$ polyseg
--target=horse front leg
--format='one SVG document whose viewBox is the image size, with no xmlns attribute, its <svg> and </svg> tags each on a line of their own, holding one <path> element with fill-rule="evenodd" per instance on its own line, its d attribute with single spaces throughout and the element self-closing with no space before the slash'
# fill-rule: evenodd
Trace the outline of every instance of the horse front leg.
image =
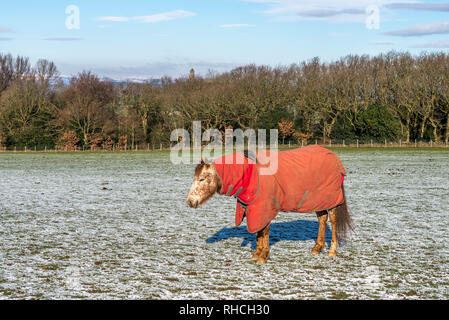
<svg viewBox="0 0 449 320">
<path fill-rule="evenodd" d="M 326 211 L 321 211 L 316 213 L 318 218 L 319 224 L 319 230 L 317 239 L 316 244 L 312 250 L 311 254 L 314 255 L 320 254 L 321 250 L 324 248 L 325 242 L 325 236 L 327 224 L 328 216 L 328 212 Z"/>
<path fill-rule="evenodd" d="M 269 236 L 270 224 L 268 224 L 265 228 L 259 231 L 256 236 L 257 238 L 257 245 L 256 250 L 253 255 L 252 260 L 258 261 L 256 262 L 259 263 L 266 263 L 269 255 Z"/>
</svg>

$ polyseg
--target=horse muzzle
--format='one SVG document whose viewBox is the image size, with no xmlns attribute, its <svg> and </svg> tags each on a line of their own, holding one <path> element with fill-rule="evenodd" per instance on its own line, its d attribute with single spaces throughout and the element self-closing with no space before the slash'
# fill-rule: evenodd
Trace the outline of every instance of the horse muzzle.
<svg viewBox="0 0 449 320">
<path fill-rule="evenodd" d="M 187 201 L 186 201 L 188 205 L 192 208 L 198 208 L 199 206 L 199 201 L 197 200 L 193 200 L 188 198 Z"/>
</svg>

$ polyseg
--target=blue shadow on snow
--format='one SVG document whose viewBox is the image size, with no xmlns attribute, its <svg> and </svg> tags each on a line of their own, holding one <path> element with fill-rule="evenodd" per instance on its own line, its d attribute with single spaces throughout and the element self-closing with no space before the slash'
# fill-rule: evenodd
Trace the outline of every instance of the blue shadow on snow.
<svg viewBox="0 0 449 320">
<path fill-rule="evenodd" d="M 271 223 L 270 234 L 270 245 L 274 245 L 278 242 L 287 240 L 292 241 L 299 241 L 316 240 L 318 233 L 319 224 L 317 221 L 301 220 L 296 220 L 298 221 Z M 247 225 L 231 228 L 224 228 L 217 232 L 206 240 L 206 243 L 213 243 L 232 238 L 244 238 L 240 246 L 244 247 L 251 243 L 251 247 L 254 251 L 256 248 L 256 235 L 248 232 L 246 226 Z M 330 246 L 331 238 L 331 230 L 327 225 L 326 232 L 326 236 L 325 240 L 328 246 Z"/>
</svg>

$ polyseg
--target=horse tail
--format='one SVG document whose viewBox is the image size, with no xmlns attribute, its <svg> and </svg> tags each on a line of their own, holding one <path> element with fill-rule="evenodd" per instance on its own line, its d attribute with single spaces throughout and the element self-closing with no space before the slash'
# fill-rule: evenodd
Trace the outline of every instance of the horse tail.
<svg viewBox="0 0 449 320">
<path fill-rule="evenodd" d="M 343 240 L 347 239 L 348 231 L 353 231 L 354 229 L 353 222 L 348 209 L 346 196 L 345 193 L 344 186 L 342 185 L 342 189 L 344 200 L 344 202 L 336 208 L 336 224 L 337 234 L 338 238 Z"/>
</svg>

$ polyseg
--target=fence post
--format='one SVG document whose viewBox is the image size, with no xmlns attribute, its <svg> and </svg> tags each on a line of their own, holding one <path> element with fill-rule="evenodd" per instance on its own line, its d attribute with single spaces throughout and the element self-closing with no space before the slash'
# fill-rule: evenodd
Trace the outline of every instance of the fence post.
<svg viewBox="0 0 449 320">
<path fill-rule="evenodd" d="M 343 147 L 345 147 L 345 140 L 343 138 Z"/>
<path fill-rule="evenodd" d="M 400 143 L 399 144 L 401 148 L 402 146 L 402 140 L 400 138 Z"/>
<path fill-rule="evenodd" d="M 385 138 L 385 147 L 387 147 L 387 140 Z"/>
<path fill-rule="evenodd" d="M 359 140 L 357 138 L 357 148 L 359 148 Z"/>
</svg>

